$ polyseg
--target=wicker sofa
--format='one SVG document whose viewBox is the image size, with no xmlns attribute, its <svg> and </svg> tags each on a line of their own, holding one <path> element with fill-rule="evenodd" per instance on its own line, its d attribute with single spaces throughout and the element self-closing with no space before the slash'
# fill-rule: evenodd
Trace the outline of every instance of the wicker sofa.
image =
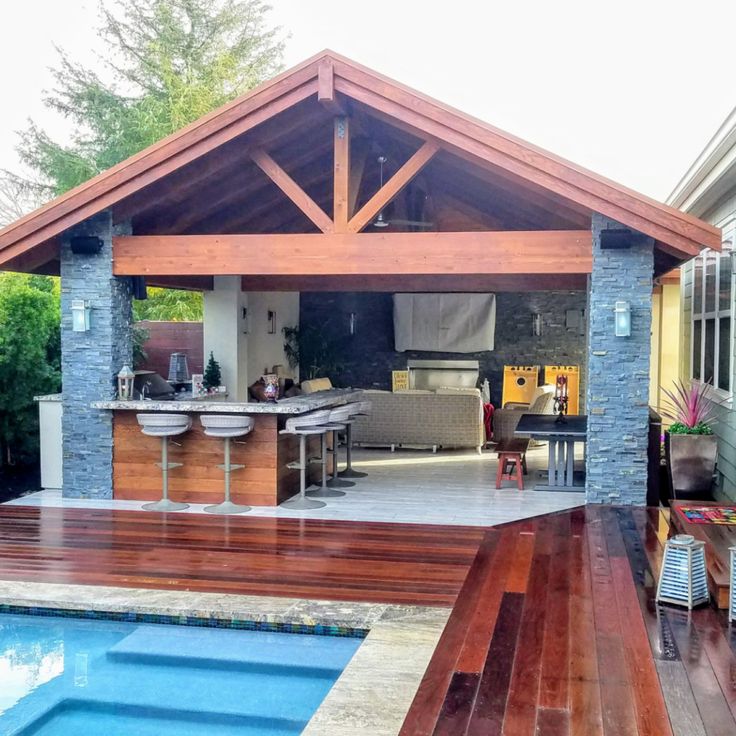
<svg viewBox="0 0 736 736">
<path fill-rule="evenodd" d="M 370 415 L 358 418 L 353 427 L 353 440 L 356 444 L 395 447 L 400 445 L 440 448 L 458 448 L 473 447 L 480 451 L 484 443 L 484 434 L 481 399 L 477 389 L 448 389 L 432 391 L 415 390 L 392 392 L 386 391 L 364 390 L 364 399 L 371 401 L 372 407 Z"/>
</svg>

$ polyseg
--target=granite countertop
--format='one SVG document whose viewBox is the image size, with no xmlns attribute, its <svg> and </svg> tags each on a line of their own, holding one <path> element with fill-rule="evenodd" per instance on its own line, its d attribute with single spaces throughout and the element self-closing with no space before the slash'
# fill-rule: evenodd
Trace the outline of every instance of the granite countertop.
<svg viewBox="0 0 736 736">
<path fill-rule="evenodd" d="M 280 400 L 276 403 L 244 402 L 211 399 L 205 400 L 198 399 L 180 400 L 133 400 L 127 401 L 115 400 L 91 402 L 91 407 L 96 409 L 141 411 L 214 413 L 275 414 L 299 414 L 336 405 L 350 399 L 357 398 L 362 392 L 358 389 L 332 389 Z"/>
</svg>

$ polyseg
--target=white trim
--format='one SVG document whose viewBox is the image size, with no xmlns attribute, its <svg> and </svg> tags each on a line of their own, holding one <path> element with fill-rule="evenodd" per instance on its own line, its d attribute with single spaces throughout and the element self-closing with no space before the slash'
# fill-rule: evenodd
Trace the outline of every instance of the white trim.
<svg viewBox="0 0 736 736">
<path fill-rule="evenodd" d="M 666 201 L 667 204 L 693 214 L 705 211 L 717 198 L 717 184 L 722 183 L 736 172 L 736 108 L 734 108 L 670 194 Z"/>
</svg>

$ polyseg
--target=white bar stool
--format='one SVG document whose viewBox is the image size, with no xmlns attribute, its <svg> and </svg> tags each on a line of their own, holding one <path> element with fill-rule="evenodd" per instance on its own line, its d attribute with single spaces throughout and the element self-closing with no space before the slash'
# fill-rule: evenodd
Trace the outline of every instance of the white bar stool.
<svg viewBox="0 0 736 736">
<path fill-rule="evenodd" d="M 204 508 L 205 512 L 215 514 L 232 514 L 243 513 L 251 510 L 250 506 L 232 503 L 231 498 L 231 472 L 245 467 L 244 465 L 231 463 L 231 439 L 248 435 L 254 429 L 254 418 L 247 416 L 232 414 L 228 415 L 202 415 L 200 419 L 205 435 L 224 439 L 224 463 L 216 467 L 224 471 L 224 499 L 220 504 L 209 505 Z"/>
<path fill-rule="evenodd" d="M 298 496 L 289 499 L 281 504 L 282 507 L 298 510 L 315 509 L 324 507 L 326 503 L 306 497 L 306 472 L 308 465 L 306 454 L 306 445 L 307 437 L 315 435 L 325 435 L 325 425 L 329 420 L 330 410 L 320 410 L 296 417 L 292 417 L 286 420 L 285 428 L 279 434 L 291 434 L 299 437 L 299 449 L 300 457 L 298 462 L 291 462 L 286 466 L 291 469 L 298 469 L 300 473 L 300 490 Z"/>
<path fill-rule="evenodd" d="M 144 504 L 141 508 L 151 511 L 165 512 L 182 510 L 188 508 L 189 504 L 171 501 L 168 497 L 168 474 L 169 470 L 182 466 L 182 463 L 168 462 L 168 445 L 170 437 L 182 434 L 191 428 L 192 421 L 190 416 L 182 414 L 156 413 L 137 414 L 136 418 L 144 434 L 150 436 L 161 438 L 161 462 L 156 464 L 162 471 L 162 498 L 157 502 Z"/>
<path fill-rule="evenodd" d="M 327 483 L 328 488 L 344 488 L 356 486 L 354 482 L 341 479 L 338 475 L 338 459 L 339 455 L 338 432 L 342 431 L 346 429 L 351 416 L 351 409 L 348 404 L 331 409 L 329 421 L 326 425 L 326 430 L 332 433 L 332 448 L 326 452 L 333 457 L 333 462 L 332 477 Z"/>
<path fill-rule="evenodd" d="M 346 468 L 338 473 L 340 478 L 365 478 L 368 474 L 364 472 L 354 470 L 352 466 L 352 426 L 358 416 L 366 415 L 370 410 L 370 402 L 353 402 L 346 405 L 351 409 L 349 418 L 345 421 L 346 427 Z M 368 408 L 368 412 L 364 412 L 365 404 Z"/>
<path fill-rule="evenodd" d="M 321 452 L 319 458 L 314 458 L 309 461 L 321 465 L 321 485 L 315 489 L 306 491 L 306 495 L 311 498 L 335 498 L 345 496 L 345 492 L 334 489 L 329 487 L 327 477 L 327 465 L 330 452 L 327 447 L 327 435 L 330 430 L 331 424 L 322 425 L 321 446 Z"/>
</svg>

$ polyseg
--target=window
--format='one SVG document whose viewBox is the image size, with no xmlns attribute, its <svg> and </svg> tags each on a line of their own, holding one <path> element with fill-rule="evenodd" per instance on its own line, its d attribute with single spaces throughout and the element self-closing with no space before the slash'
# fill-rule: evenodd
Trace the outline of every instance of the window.
<svg viewBox="0 0 736 736">
<path fill-rule="evenodd" d="M 731 254 L 736 223 L 730 222 L 724 229 L 723 251 L 719 253 L 709 250 L 704 251 L 693 261 L 692 310 L 692 358 L 691 375 L 693 379 L 708 382 L 721 391 L 731 393 L 732 357 L 732 307 L 733 303 Z"/>
</svg>

